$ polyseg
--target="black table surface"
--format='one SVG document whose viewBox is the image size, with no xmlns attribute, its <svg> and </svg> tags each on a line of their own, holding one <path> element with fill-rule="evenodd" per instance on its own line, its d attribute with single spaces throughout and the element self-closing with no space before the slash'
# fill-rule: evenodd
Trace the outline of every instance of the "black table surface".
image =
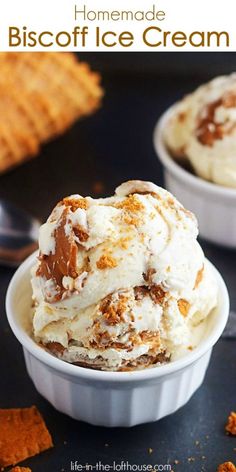
<svg viewBox="0 0 236 472">
<path fill-rule="evenodd" d="M 174 414 L 155 423 L 142 425 L 127 429 L 111 429 L 92 426 L 72 419 L 58 412 L 38 394 L 26 372 L 21 347 L 9 329 L 4 310 L 5 293 L 14 270 L 0 267 L 1 334 L 0 345 L 0 367 L 1 375 L 0 408 L 25 407 L 35 404 L 39 407 L 53 436 L 55 448 L 23 463 L 31 467 L 34 472 L 70 472 L 72 460 L 84 465 L 89 464 L 94 465 L 101 460 L 102 465 L 116 463 L 118 468 L 121 461 L 127 461 L 134 471 L 143 464 L 162 465 L 171 464 L 174 471 L 215 472 L 218 464 L 227 460 L 236 461 L 236 438 L 227 436 L 224 430 L 225 421 L 229 412 L 236 409 L 236 362 L 235 357 L 236 341 L 220 340 L 215 347 L 204 384 L 194 395 L 187 405 Z M 152 140 L 153 128 L 160 114 L 173 102 L 200 82 L 201 78 L 186 80 L 177 77 L 165 78 L 128 74 L 114 77 L 106 72 L 104 82 L 106 91 L 103 106 L 95 115 L 78 123 L 62 137 L 44 147 L 39 157 L 0 177 L 0 197 L 7 198 L 42 220 L 46 218 L 55 203 L 63 196 L 75 193 L 86 195 L 109 195 L 119 183 L 125 180 L 138 178 L 163 184 L 161 166 L 154 152 Z M 229 289 L 232 308 L 236 309 L 235 279 L 236 251 L 224 249 L 201 241 L 207 257 L 215 264 L 224 277 Z M 156 470 L 168 470 L 160 467 Z"/>
</svg>

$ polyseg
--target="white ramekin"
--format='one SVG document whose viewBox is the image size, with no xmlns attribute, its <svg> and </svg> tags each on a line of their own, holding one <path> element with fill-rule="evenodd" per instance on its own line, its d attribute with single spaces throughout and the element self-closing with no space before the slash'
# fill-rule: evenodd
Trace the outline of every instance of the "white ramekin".
<svg viewBox="0 0 236 472">
<path fill-rule="evenodd" d="M 30 335 L 31 292 L 30 281 L 30 270 L 36 259 L 36 254 L 32 254 L 18 269 L 12 279 L 9 286 L 6 299 L 6 308 L 9 323 L 15 335 L 23 347 L 27 370 L 38 392 L 44 397 L 58 410 L 76 419 L 103 426 L 129 426 L 154 421 L 172 413 L 185 404 L 201 384 L 204 378 L 211 354 L 212 347 L 216 343 L 224 328 L 227 320 L 229 309 L 229 300 L 227 290 L 223 280 L 217 270 L 212 266 L 219 288 L 219 301 L 218 308 L 210 315 L 205 337 L 197 348 L 182 358 L 169 364 L 154 368 L 133 372 L 106 372 L 93 370 L 69 364 L 55 357 L 36 344 Z"/>
<path fill-rule="evenodd" d="M 170 107 L 162 116 L 155 127 L 154 136 L 154 144 L 156 152 L 164 167 L 165 184 L 167 189 L 180 200 L 182 204 L 195 213 L 198 219 L 200 235 L 207 240 L 222 245 L 229 247 L 236 248 L 236 189 L 227 188 L 204 180 L 187 171 L 174 161 L 165 145 L 163 138 L 163 130 L 168 125 L 168 121 L 173 111 L 174 107 Z"/>
</svg>

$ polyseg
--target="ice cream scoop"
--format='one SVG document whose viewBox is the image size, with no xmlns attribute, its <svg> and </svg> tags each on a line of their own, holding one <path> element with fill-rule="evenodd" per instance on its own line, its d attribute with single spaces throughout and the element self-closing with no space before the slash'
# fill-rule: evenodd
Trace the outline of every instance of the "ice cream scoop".
<svg viewBox="0 0 236 472">
<path fill-rule="evenodd" d="M 209 267 L 204 265 L 204 254 L 196 239 L 198 234 L 196 218 L 188 211 L 167 191 L 149 182 L 129 181 L 119 186 L 112 197 L 95 199 L 74 195 L 63 199 L 54 209 L 45 224 L 41 226 L 39 240 L 40 251 L 38 261 L 32 272 L 33 298 L 34 302 L 33 329 L 35 339 L 54 354 L 66 361 L 88 367 L 106 370 L 125 370 L 142 368 L 168 362 L 183 348 L 192 349 L 196 344 L 203 321 L 217 304 L 217 285 Z"/>
<path fill-rule="evenodd" d="M 187 159 L 198 176 L 221 185 L 229 187 L 236 187 L 236 73 L 230 74 L 232 75 L 219 77 L 200 87 L 195 91 L 187 96 L 175 106 L 164 133 L 164 138 L 167 145 L 174 157 Z"/>
</svg>

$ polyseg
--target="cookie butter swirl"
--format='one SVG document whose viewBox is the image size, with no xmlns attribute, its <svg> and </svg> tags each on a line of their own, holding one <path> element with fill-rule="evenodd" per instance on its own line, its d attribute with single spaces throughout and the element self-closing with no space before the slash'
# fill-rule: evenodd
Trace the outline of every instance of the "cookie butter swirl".
<svg viewBox="0 0 236 472">
<path fill-rule="evenodd" d="M 230 135 L 234 130 L 236 126 L 236 89 L 235 93 L 226 93 L 222 98 L 215 101 L 207 105 L 203 109 L 200 113 L 198 125 L 196 130 L 196 134 L 198 139 L 203 145 L 210 146 L 214 145 L 215 140 L 220 140 L 224 138 L 224 136 Z"/>
<path fill-rule="evenodd" d="M 80 198 L 72 199 L 64 199 L 58 206 L 46 224 L 41 227 L 40 234 L 40 247 L 41 247 L 39 259 L 40 262 L 37 271 L 37 276 L 46 279 L 45 294 L 45 299 L 52 302 L 62 299 L 66 294 L 71 284 L 73 285 L 73 279 L 78 281 L 79 273 L 77 262 L 81 242 L 85 242 L 88 238 L 88 234 L 83 226 L 85 215 L 85 208 L 86 201 Z M 46 237 L 46 241 L 42 240 Z M 53 248 L 51 250 L 51 243 Z"/>
<path fill-rule="evenodd" d="M 200 87 L 194 92 L 186 97 L 174 107 L 173 114 L 170 118 L 164 133 L 164 137 L 167 145 L 173 154 L 179 158 L 187 158 L 198 175 L 206 179 L 225 186 L 236 187 L 236 73 L 231 75 L 218 78 Z"/>
<path fill-rule="evenodd" d="M 62 200 L 56 207 L 45 224 L 41 227 L 39 241 L 40 254 L 32 275 L 33 298 L 35 303 L 33 328 L 36 340 L 67 361 L 91 367 L 111 370 L 140 368 L 168 361 L 177 348 L 190 343 L 193 326 L 205 318 L 216 304 L 216 287 L 210 270 L 205 266 L 203 253 L 197 241 L 197 225 L 195 217 L 189 212 L 167 191 L 149 182 L 129 181 L 118 187 L 113 197 L 97 199 L 75 195 Z"/>
</svg>

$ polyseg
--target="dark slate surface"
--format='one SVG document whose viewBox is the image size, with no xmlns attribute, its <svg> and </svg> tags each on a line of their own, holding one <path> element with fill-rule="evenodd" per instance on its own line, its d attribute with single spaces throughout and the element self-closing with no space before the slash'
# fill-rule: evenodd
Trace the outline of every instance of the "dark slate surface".
<svg viewBox="0 0 236 472">
<path fill-rule="evenodd" d="M 204 384 L 186 406 L 173 415 L 158 422 L 127 429 L 109 429 L 96 427 L 75 421 L 59 413 L 40 397 L 26 374 L 21 347 L 10 331 L 5 316 L 4 307 L 5 291 L 14 270 L 0 268 L 1 337 L 0 344 L 0 368 L 1 374 L 0 407 L 21 407 L 36 404 L 43 414 L 54 438 L 55 446 L 53 450 L 25 462 L 35 472 L 67 472 L 71 471 L 70 462 L 76 460 L 81 464 L 96 464 L 99 460 L 104 464 L 112 464 L 113 460 L 119 464 L 121 460 L 128 461 L 130 465 L 139 466 L 143 464 L 171 464 L 174 472 L 215 472 L 218 464 L 226 460 L 236 461 L 236 439 L 224 435 L 224 424 L 229 411 L 236 408 L 236 364 L 235 355 L 236 341 L 220 340 L 215 348 Z M 106 95 L 103 107 L 96 115 L 78 124 L 63 137 L 45 147 L 40 157 L 0 177 L 0 196 L 11 200 L 41 219 L 46 217 L 57 200 L 66 195 L 77 192 L 84 194 L 96 194 L 95 183 L 100 182 L 104 187 L 101 193 L 107 195 L 123 180 L 131 178 L 150 179 L 162 185 L 162 170 L 153 150 L 152 135 L 155 122 L 165 108 L 184 93 L 194 88 L 202 79 L 183 81 L 179 78 L 136 77 L 136 73 L 125 76 L 105 76 Z M 229 288 L 232 308 L 236 309 L 235 278 L 236 252 L 203 243 L 206 254 L 222 273 Z"/>
</svg>

